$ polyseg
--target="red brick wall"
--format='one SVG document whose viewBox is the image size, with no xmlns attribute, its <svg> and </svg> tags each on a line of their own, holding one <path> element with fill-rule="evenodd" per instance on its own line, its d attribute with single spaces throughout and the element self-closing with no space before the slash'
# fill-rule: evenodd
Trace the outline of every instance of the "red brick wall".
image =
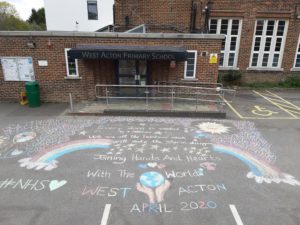
<svg viewBox="0 0 300 225">
<path fill-rule="evenodd" d="M 290 71 L 293 66 L 297 44 L 300 32 L 300 19 L 296 19 L 300 12 L 300 0 L 266 0 L 262 1 L 254 0 L 212 0 L 211 11 L 211 18 L 239 18 L 243 20 L 241 39 L 238 62 L 237 66 L 243 74 L 243 82 L 277 81 L 286 79 L 290 74 L 297 73 Z M 146 24 L 149 32 L 179 32 L 190 33 L 192 0 L 174 0 L 170 1 L 146 0 L 116 0 L 115 5 L 116 9 L 115 22 L 117 30 L 123 31 L 141 24 Z M 253 71 L 246 70 L 249 66 L 255 25 L 255 21 L 260 18 L 271 19 L 285 19 L 289 21 L 289 27 L 287 35 L 285 49 L 282 64 L 283 72 Z M 196 29 L 200 30 L 204 28 L 205 14 L 201 13 L 207 3 L 207 0 L 194 0 L 197 10 L 196 25 Z M 130 27 L 125 27 L 125 16 L 129 16 Z"/>
<path fill-rule="evenodd" d="M 78 43 L 82 44 L 121 45 L 139 45 L 164 46 L 181 46 L 191 50 L 197 50 L 199 54 L 202 50 L 211 53 L 218 53 L 220 49 L 221 40 L 213 39 L 156 39 L 112 38 L 75 37 L 43 36 L 33 36 L 32 39 L 36 44 L 36 49 L 29 49 L 26 44 L 30 40 L 30 36 L 0 36 L 0 57 L 32 57 L 36 79 L 39 83 L 41 88 L 41 97 L 43 102 L 67 102 L 69 97 L 68 94 L 72 93 L 76 101 L 83 100 L 94 99 L 94 85 L 98 83 L 110 83 L 114 82 L 115 69 L 113 60 L 100 61 L 94 60 L 79 60 L 79 74 L 82 79 L 78 80 L 68 80 L 64 79 L 67 73 L 66 68 L 64 49 L 73 47 Z M 150 62 L 153 73 L 153 80 L 166 80 L 165 77 L 170 81 L 180 81 L 184 75 L 184 62 L 178 62 L 176 69 L 169 69 L 169 62 L 154 62 Z M 16 101 L 19 97 L 19 93 L 24 90 L 24 82 L 20 82 L 4 81 L 2 66 L 0 66 L 0 101 Z M 209 64 L 209 56 L 201 58 L 198 54 L 197 64 L 197 79 L 202 82 L 217 82 L 218 68 L 216 64 Z M 48 67 L 42 67 L 38 66 L 38 60 L 48 60 Z M 47 44 L 50 39 L 53 47 L 48 49 Z"/>
<path fill-rule="evenodd" d="M 204 22 L 204 20 L 201 16 L 201 12 L 205 6 L 206 0 L 138 0 L 115 0 L 115 23 L 117 31 L 123 31 L 142 24 L 147 24 L 147 32 L 177 32 L 190 33 L 191 22 L 192 2 L 196 5 L 198 13 L 197 20 L 197 25 L 199 28 L 199 24 Z M 126 26 L 125 17 L 128 16 L 129 20 L 129 26 Z"/>
<path fill-rule="evenodd" d="M 280 0 L 256 1 L 253 0 L 245 1 L 221 0 L 219 1 L 213 1 L 211 16 L 215 18 L 222 18 L 227 17 L 232 18 L 236 17 L 242 19 L 243 21 L 239 54 L 238 63 L 238 67 L 243 73 L 242 82 L 246 83 L 259 82 L 276 82 L 284 80 L 288 76 L 292 74 L 291 69 L 293 66 L 296 51 L 296 47 L 300 32 L 300 19 L 296 19 L 297 15 L 297 10 L 300 14 L 300 0 L 288 0 L 284 1 Z M 269 71 L 252 71 L 246 70 L 249 66 L 251 54 L 256 19 L 281 19 L 288 20 L 289 24 L 285 47 L 283 55 L 282 67 L 284 71 L 279 71 L 275 72 Z"/>
</svg>

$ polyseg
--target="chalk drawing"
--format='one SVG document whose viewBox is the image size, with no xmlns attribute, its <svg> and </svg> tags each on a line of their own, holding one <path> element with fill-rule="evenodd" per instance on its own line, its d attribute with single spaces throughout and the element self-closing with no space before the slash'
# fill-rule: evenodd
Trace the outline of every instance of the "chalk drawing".
<svg viewBox="0 0 300 225">
<path fill-rule="evenodd" d="M 58 163 L 57 159 L 67 154 L 78 151 L 83 151 L 99 149 L 105 149 L 109 148 L 111 141 L 104 139 L 87 139 L 85 140 L 81 140 L 69 142 L 54 146 L 45 150 L 41 151 L 37 154 L 31 158 L 27 158 L 19 160 L 20 166 L 29 169 L 41 170 L 42 169 L 49 171 L 54 169 L 58 167 Z"/>
<path fill-rule="evenodd" d="M 16 143 L 20 143 L 27 142 L 32 140 L 36 137 L 36 133 L 32 132 L 25 132 L 23 133 L 18 134 L 13 138 L 13 142 Z"/>
<path fill-rule="evenodd" d="M 97 187 L 91 187 L 85 186 L 81 194 L 82 196 L 95 197 L 114 197 L 121 196 L 122 198 L 126 198 L 132 188 L 130 187 L 119 188 L 117 187 L 107 187 L 98 185 Z"/>
<path fill-rule="evenodd" d="M 55 180 L 48 180 L 28 179 L 21 179 L 7 178 L 7 179 L 0 181 L 0 189 L 18 189 L 22 190 L 39 191 L 46 190 L 47 186 L 51 192 L 56 190 L 64 186 L 67 182 L 66 180 L 59 180 L 61 181 Z"/>
<path fill-rule="evenodd" d="M 21 154 L 24 152 L 21 150 L 15 149 L 11 154 L 12 156 L 16 156 Z"/>
<path fill-rule="evenodd" d="M 62 119 L 31 121 L 20 124 L 12 124 L 0 130 L 0 160 L 10 158 L 18 158 L 19 165 L 28 169 L 43 170 L 52 170 L 58 167 L 59 158 L 76 151 L 95 151 L 91 157 L 95 164 L 99 160 L 114 164 L 114 166 L 122 165 L 124 170 L 129 162 L 137 162 L 139 168 L 157 172 L 165 176 L 163 163 L 175 165 L 186 163 L 189 168 L 199 168 L 204 175 L 208 171 L 215 171 L 225 154 L 238 159 L 248 167 L 247 176 L 259 183 L 283 182 L 292 185 L 300 185 L 299 181 L 292 176 L 280 171 L 276 166 L 276 156 L 271 150 L 271 146 L 256 129 L 254 123 L 245 121 L 209 120 L 187 118 L 183 119 L 166 118 L 122 117 L 103 117 L 95 119 Z M 155 193 L 153 202 L 157 202 L 158 197 L 155 189 L 162 187 L 166 184 L 167 190 L 171 184 L 165 177 L 165 183 L 155 188 L 144 186 L 139 179 L 137 187 L 144 193 L 148 187 Z"/>
<path fill-rule="evenodd" d="M 162 174 L 159 173 L 154 171 L 149 171 L 151 172 L 146 172 L 141 175 L 140 178 L 140 183 L 145 186 L 147 187 L 154 188 L 158 187 L 165 183 L 165 179 Z"/>
<path fill-rule="evenodd" d="M 240 160 L 248 166 L 250 170 L 247 175 L 248 178 L 254 178 L 257 183 L 264 183 L 262 182 L 271 183 L 273 182 L 278 183 L 283 182 L 292 185 L 300 185 L 300 182 L 296 180 L 293 176 L 280 172 L 277 168 L 258 158 L 254 155 L 250 154 L 249 152 L 243 151 L 237 148 L 219 145 L 215 145 L 214 147 L 214 151 L 230 155 Z"/>
<path fill-rule="evenodd" d="M 49 187 L 50 191 L 54 191 L 60 188 L 66 184 L 67 182 L 66 180 L 62 180 L 60 181 L 56 180 L 52 180 L 49 184 Z"/>
<path fill-rule="evenodd" d="M 182 202 L 180 203 L 181 207 L 181 211 L 200 210 L 198 209 L 213 209 L 217 208 L 217 203 L 216 203 L 213 201 L 203 201 L 195 202 L 197 201 L 192 201 L 190 202 Z"/>
<path fill-rule="evenodd" d="M 195 136 L 195 138 L 205 138 L 207 136 L 203 131 L 197 130 Z"/>
<path fill-rule="evenodd" d="M 153 204 L 159 203 L 163 201 L 166 192 L 171 186 L 171 179 L 167 178 L 163 175 L 165 171 L 163 170 L 166 166 L 163 164 L 155 162 L 150 162 L 146 164 L 139 164 L 138 167 L 144 169 L 149 168 L 153 169 L 157 169 L 160 171 L 149 171 L 145 172 L 140 175 L 139 181 L 136 186 L 136 189 L 141 192 L 147 195 L 150 203 Z"/>
<path fill-rule="evenodd" d="M 3 136 L 0 136 L 0 146 L 4 144 L 5 140 L 7 140 L 7 138 Z"/>
<path fill-rule="evenodd" d="M 178 190 L 178 195 L 180 196 L 184 194 L 196 194 L 200 192 L 226 192 L 227 190 L 227 188 L 225 184 L 193 184 L 183 187 L 179 187 Z"/>
<path fill-rule="evenodd" d="M 173 212 L 172 209 L 167 206 L 167 204 L 153 203 L 142 203 L 140 206 L 138 203 L 134 203 L 130 210 L 130 213 L 171 213 Z"/>
<path fill-rule="evenodd" d="M 199 177 L 204 176 L 204 172 L 203 168 L 196 168 L 198 169 L 190 170 L 180 171 L 172 170 L 168 171 L 166 170 L 164 171 L 167 178 L 179 178 L 192 177 L 190 178 L 195 177 Z"/>
<path fill-rule="evenodd" d="M 216 163 L 212 162 L 204 162 L 200 164 L 200 166 L 208 170 L 208 171 L 212 171 L 216 170 Z"/>
<path fill-rule="evenodd" d="M 229 127 L 227 127 L 222 124 L 214 122 L 202 122 L 204 123 L 200 123 L 198 126 L 202 131 L 213 134 L 220 134 L 227 133 L 229 131 Z"/>
</svg>

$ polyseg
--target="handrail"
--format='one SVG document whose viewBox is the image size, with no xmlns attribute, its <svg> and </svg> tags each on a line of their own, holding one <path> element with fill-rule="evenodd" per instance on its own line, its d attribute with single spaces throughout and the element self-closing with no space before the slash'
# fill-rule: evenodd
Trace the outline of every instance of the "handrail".
<svg viewBox="0 0 300 225">
<path fill-rule="evenodd" d="M 202 82 L 196 81 L 190 80 L 192 81 L 183 80 L 182 81 L 176 82 L 159 81 L 157 81 L 157 84 L 160 85 L 182 85 L 187 86 L 200 85 L 196 87 L 210 86 L 214 86 L 223 88 L 223 84 L 222 83 L 218 83 Z"/>
<path fill-rule="evenodd" d="M 134 85 L 96 84 L 95 87 L 95 95 L 97 99 L 105 99 L 107 106 L 110 104 L 110 100 L 116 99 L 141 100 L 145 100 L 145 104 L 148 108 L 149 104 L 149 100 L 165 100 L 170 101 L 173 110 L 174 100 L 195 101 L 198 108 L 198 102 L 202 103 L 207 102 L 214 103 L 222 105 L 222 107 L 228 103 L 232 102 L 236 95 L 236 91 L 232 89 L 226 89 L 219 87 L 214 88 L 198 87 L 183 86 L 171 85 Z M 125 96 L 120 94 L 120 92 L 131 88 L 137 92 L 136 96 L 134 92 L 129 95 Z M 225 94 L 231 94 L 232 100 L 225 99 Z M 103 89 L 98 93 L 98 88 Z"/>
<path fill-rule="evenodd" d="M 227 89 L 218 87 L 214 88 L 198 87 L 193 87 L 187 86 L 181 85 L 183 86 L 173 85 L 112 85 L 100 84 L 96 84 L 95 87 L 120 87 L 127 88 L 125 87 L 132 88 L 161 88 L 180 88 L 202 90 L 214 90 L 219 92 L 223 91 L 230 92 L 236 92 L 235 90 L 231 89 Z"/>
</svg>

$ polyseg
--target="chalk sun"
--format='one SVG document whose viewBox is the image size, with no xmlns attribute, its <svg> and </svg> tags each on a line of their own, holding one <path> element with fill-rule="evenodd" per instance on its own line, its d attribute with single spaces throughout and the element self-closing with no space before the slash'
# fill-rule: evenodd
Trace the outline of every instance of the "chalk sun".
<svg viewBox="0 0 300 225">
<path fill-rule="evenodd" d="M 229 127 L 227 127 L 222 124 L 217 123 L 213 122 L 214 123 L 210 122 L 204 122 L 198 125 L 198 126 L 202 131 L 213 134 L 220 134 L 227 133 L 229 131 Z"/>
</svg>

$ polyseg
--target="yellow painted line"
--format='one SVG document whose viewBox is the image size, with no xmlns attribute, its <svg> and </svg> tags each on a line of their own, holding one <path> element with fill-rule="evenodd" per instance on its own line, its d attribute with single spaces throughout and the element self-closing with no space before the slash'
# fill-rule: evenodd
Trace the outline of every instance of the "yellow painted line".
<svg viewBox="0 0 300 225">
<path fill-rule="evenodd" d="M 298 114 L 300 115 L 300 111 L 288 110 L 289 111 L 290 111 L 291 113 Z"/>
<path fill-rule="evenodd" d="M 267 117 L 269 118 L 261 117 L 245 117 L 240 114 L 233 106 L 233 105 L 229 103 L 226 99 L 221 96 L 219 97 L 222 98 L 225 103 L 236 115 L 237 116 L 241 119 L 258 120 L 291 120 L 300 119 L 297 117 Z M 258 94 L 260 94 L 259 92 Z"/>
<path fill-rule="evenodd" d="M 277 104 L 285 108 L 287 108 L 285 109 L 293 113 L 300 114 L 300 110 L 296 109 L 292 106 L 280 103 L 275 103 Z"/>
<path fill-rule="evenodd" d="M 231 105 L 224 97 L 220 96 L 228 107 L 241 119 L 246 119 Z"/>
<path fill-rule="evenodd" d="M 288 105 L 284 103 L 280 100 L 275 101 L 277 100 L 274 101 L 272 98 L 271 100 L 275 102 L 276 102 L 276 104 L 283 106 L 281 107 L 289 108 L 295 110 L 299 110 L 294 108 L 296 107 L 289 105 Z"/>
<path fill-rule="evenodd" d="M 266 118 L 262 117 L 243 117 L 243 119 L 248 119 L 263 120 L 297 120 L 300 118 L 286 117 L 270 117 Z"/>
<path fill-rule="evenodd" d="M 260 96 L 274 105 L 284 111 L 289 114 L 294 118 L 298 119 L 298 117 L 293 114 L 281 106 L 275 102 L 274 102 L 267 97 L 266 97 L 260 93 L 256 91 L 253 90 L 254 93 Z"/>
<path fill-rule="evenodd" d="M 273 93 L 269 91 L 267 91 L 267 92 L 280 99 L 284 102 L 294 107 L 298 110 L 300 110 L 300 107 L 299 107 L 288 101 L 278 95 Z"/>
</svg>

